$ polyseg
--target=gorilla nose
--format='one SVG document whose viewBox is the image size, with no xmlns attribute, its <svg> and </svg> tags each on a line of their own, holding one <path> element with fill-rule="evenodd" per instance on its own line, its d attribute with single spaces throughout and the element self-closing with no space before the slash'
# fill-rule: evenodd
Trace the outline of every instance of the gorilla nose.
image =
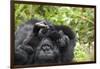
<svg viewBox="0 0 100 69">
<path fill-rule="evenodd" d="M 48 39 L 44 39 L 43 42 L 46 43 L 50 43 L 50 40 Z"/>
<path fill-rule="evenodd" d="M 45 51 L 49 51 L 50 47 L 46 45 L 41 48 Z"/>
</svg>

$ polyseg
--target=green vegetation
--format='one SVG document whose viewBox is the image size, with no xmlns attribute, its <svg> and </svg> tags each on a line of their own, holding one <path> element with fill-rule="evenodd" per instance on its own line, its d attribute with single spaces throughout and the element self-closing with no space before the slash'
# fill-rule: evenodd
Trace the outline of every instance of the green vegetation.
<svg viewBox="0 0 100 69">
<path fill-rule="evenodd" d="M 77 41 L 74 54 L 75 56 L 74 60 L 78 62 L 83 61 L 93 61 L 94 59 L 94 46 L 95 48 L 94 43 L 94 23 L 95 25 L 94 20 L 94 10 L 93 8 L 89 8 L 75 7 L 71 7 L 61 6 L 63 7 L 57 6 L 41 5 L 37 5 L 21 4 L 15 4 L 15 23 L 16 27 L 20 24 L 33 18 L 39 19 L 43 20 L 41 19 L 45 19 L 48 20 L 57 25 L 61 25 L 62 24 L 68 26 L 70 26 L 73 30 L 74 31 L 75 31 L 77 39 Z"/>
</svg>

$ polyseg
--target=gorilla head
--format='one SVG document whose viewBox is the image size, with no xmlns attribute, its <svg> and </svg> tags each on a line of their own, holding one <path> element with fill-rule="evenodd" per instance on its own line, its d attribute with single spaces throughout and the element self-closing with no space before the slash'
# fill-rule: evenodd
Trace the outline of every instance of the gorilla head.
<svg viewBox="0 0 100 69">
<path fill-rule="evenodd" d="M 64 34 L 65 33 L 61 30 L 51 29 L 52 28 L 49 29 L 45 28 L 47 29 L 43 28 L 39 30 L 38 35 L 38 36 L 42 36 L 38 38 L 40 39 L 40 41 L 37 46 L 36 48 L 35 55 L 34 53 L 35 59 L 34 60 L 35 64 L 44 64 L 57 63 L 61 63 L 62 61 L 63 54 L 63 50 L 66 50 L 67 48 L 67 47 L 69 44 L 70 40 L 68 36 Z M 65 47 L 66 49 L 64 49 Z"/>
</svg>

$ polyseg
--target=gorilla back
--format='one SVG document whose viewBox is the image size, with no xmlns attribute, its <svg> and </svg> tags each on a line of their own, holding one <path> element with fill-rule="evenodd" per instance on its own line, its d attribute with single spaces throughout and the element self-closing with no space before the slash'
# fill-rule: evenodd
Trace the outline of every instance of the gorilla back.
<svg viewBox="0 0 100 69">
<path fill-rule="evenodd" d="M 45 20 L 38 20 L 32 19 L 34 20 L 31 20 L 19 26 L 19 28 L 17 28 L 15 35 L 15 56 L 14 61 L 16 65 L 21 65 L 19 64 L 23 65 L 34 64 L 60 64 L 71 63 L 73 59 L 74 55 L 73 52 L 74 54 L 74 48 L 76 44 L 76 38 L 75 34 L 72 30 L 71 28 L 61 25 L 61 26 L 52 25 L 52 24 Z"/>
</svg>

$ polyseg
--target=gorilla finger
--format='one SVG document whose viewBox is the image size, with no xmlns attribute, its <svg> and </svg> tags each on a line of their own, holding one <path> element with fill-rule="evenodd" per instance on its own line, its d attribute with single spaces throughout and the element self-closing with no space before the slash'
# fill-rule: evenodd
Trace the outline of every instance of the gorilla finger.
<svg viewBox="0 0 100 69">
<path fill-rule="evenodd" d="M 46 21 L 40 21 L 42 22 L 38 22 L 34 25 L 41 28 L 49 28 L 49 27 L 46 23 Z"/>
</svg>

